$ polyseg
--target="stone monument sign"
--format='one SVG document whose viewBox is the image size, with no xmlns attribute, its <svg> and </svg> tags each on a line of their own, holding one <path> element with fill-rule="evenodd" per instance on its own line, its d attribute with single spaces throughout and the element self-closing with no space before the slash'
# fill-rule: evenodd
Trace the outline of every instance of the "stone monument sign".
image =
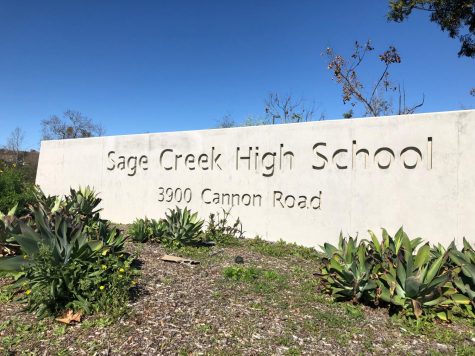
<svg viewBox="0 0 475 356">
<path fill-rule="evenodd" d="M 340 232 L 365 237 L 368 229 L 378 232 L 384 226 L 392 234 L 402 225 L 411 237 L 419 236 L 432 242 L 448 243 L 452 240 L 460 241 L 463 236 L 475 241 L 475 110 L 347 120 L 335 120 L 295 124 L 103 137 L 41 142 L 37 182 L 47 194 L 66 194 L 70 187 L 93 186 L 100 194 L 104 217 L 118 223 L 130 223 L 137 217 L 161 218 L 169 208 L 187 206 L 204 218 L 223 209 L 231 209 L 231 216 L 240 217 L 247 237 L 258 235 L 269 240 L 284 240 L 310 246 L 336 240 Z"/>
</svg>

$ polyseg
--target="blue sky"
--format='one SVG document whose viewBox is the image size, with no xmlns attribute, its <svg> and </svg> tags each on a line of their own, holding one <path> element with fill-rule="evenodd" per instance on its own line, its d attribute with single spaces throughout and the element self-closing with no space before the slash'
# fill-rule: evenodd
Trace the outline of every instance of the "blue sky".
<svg viewBox="0 0 475 356">
<path fill-rule="evenodd" d="M 475 107 L 475 98 L 467 94 L 475 84 L 475 60 L 456 57 L 460 44 L 427 20 L 427 13 L 415 14 L 405 23 L 391 23 L 386 20 L 387 1 L 377 0 L 332 2 L 311 0 L 291 1 L 270 0 L 120 1 L 51 0 L 41 1 L 0 0 L 0 145 L 4 144 L 8 135 L 17 126 L 25 131 L 25 148 L 38 148 L 41 135 L 41 120 L 69 109 L 80 111 L 104 125 L 107 135 L 211 128 L 225 115 L 231 115 L 237 122 L 262 114 L 264 98 L 271 92 L 294 95 L 315 103 L 317 117 L 323 112 L 328 119 L 338 118 L 350 108 L 343 105 L 339 86 L 333 82 L 321 53 L 328 46 L 345 55 L 351 51 L 354 41 L 371 39 L 378 53 L 392 44 L 399 50 L 403 61 L 392 70 L 392 78 L 405 86 L 408 102 L 417 102 L 425 94 L 426 100 L 421 112 L 456 110 Z M 373 83 L 382 66 L 371 60 L 361 73 L 365 83 Z"/>
</svg>

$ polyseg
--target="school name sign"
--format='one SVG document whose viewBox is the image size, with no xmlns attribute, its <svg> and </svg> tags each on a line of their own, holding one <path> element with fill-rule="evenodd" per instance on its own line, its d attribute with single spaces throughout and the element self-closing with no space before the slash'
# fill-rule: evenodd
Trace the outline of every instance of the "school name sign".
<svg viewBox="0 0 475 356">
<path fill-rule="evenodd" d="M 340 232 L 365 235 L 367 228 L 378 231 L 381 226 L 393 230 L 403 225 L 410 235 L 444 243 L 466 237 L 473 241 L 475 234 L 475 110 L 391 117 L 341 120 L 296 124 L 93 138 L 42 142 L 37 181 L 47 194 L 66 194 L 70 187 L 89 185 L 101 193 L 105 217 L 117 222 L 128 223 L 139 217 L 161 218 L 169 207 L 186 206 L 198 211 L 203 218 L 224 209 L 242 220 L 247 236 L 259 235 L 270 240 L 282 239 L 312 246 L 337 238 Z"/>
</svg>

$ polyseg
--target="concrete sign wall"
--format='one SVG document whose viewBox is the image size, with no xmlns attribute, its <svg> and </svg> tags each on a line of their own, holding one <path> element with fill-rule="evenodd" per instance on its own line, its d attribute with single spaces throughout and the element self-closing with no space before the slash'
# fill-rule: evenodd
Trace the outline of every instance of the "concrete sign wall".
<svg viewBox="0 0 475 356">
<path fill-rule="evenodd" d="M 459 242 L 463 236 L 475 241 L 475 110 L 390 117 L 329 121 L 282 125 L 107 137 L 41 142 L 37 182 L 47 194 L 65 194 L 72 187 L 90 185 L 100 192 L 104 217 L 116 222 L 129 223 L 138 217 L 162 218 L 169 207 L 188 206 L 205 218 L 212 213 L 231 208 L 233 217 L 240 217 L 248 238 L 257 235 L 269 240 L 284 240 L 311 246 L 338 239 L 339 232 L 366 237 L 368 228 L 378 233 L 383 226 L 392 234 L 402 225 L 411 237 L 420 236 L 427 240 L 447 244 L 454 238 Z"/>
</svg>

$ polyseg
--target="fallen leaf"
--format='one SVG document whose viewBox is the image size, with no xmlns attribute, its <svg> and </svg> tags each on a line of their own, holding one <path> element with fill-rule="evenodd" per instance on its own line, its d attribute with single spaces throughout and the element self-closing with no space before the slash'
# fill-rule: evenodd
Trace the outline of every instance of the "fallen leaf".
<svg viewBox="0 0 475 356">
<path fill-rule="evenodd" d="M 81 317 L 82 315 L 80 311 L 76 313 L 75 314 L 72 310 L 68 310 L 64 316 L 59 318 L 56 318 L 55 320 L 62 323 L 70 325 L 71 324 L 74 322 L 81 322 Z"/>
</svg>

